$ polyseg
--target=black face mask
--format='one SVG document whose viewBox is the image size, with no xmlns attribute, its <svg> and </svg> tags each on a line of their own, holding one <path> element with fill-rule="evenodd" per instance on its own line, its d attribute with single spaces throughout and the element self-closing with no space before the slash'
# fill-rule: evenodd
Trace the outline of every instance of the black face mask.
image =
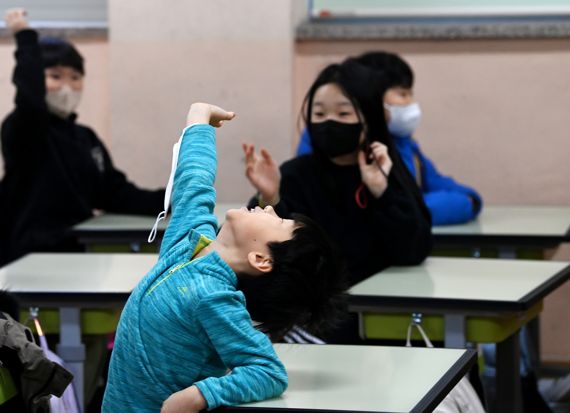
<svg viewBox="0 0 570 413">
<path fill-rule="evenodd" d="M 330 158 L 338 157 L 339 156 L 349 154 L 357 150 L 359 146 L 361 134 L 363 128 L 361 123 L 344 123 L 331 120 L 318 123 L 311 123 L 310 128 L 311 138 L 313 146 Z"/>
</svg>

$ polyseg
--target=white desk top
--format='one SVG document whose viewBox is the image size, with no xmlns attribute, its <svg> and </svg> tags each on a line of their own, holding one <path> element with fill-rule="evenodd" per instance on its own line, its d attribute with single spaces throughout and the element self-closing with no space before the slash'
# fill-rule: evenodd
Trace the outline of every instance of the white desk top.
<svg viewBox="0 0 570 413">
<path fill-rule="evenodd" d="M 419 302 L 429 300 L 433 302 L 449 300 L 471 301 L 473 305 L 488 302 L 502 302 L 507 308 L 522 310 L 534 303 L 570 277 L 570 262 L 544 261 L 455 258 L 440 258 L 430 257 L 421 266 L 401 267 L 391 267 L 353 286 L 350 291 L 351 296 L 364 296 L 380 298 L 411 299 Z"/>
<path fill-rule="evenodd" d="M 433 400 L 442 393 L 441 382 L 455 383 L 460 379 L 475 353 L 468 353 L 462 349 L 436 349 L 374 346 L 302 345 L 276 344 L 276 351 L 286 367 L 289 377 L 289 388 L 280 398 L 254 403 L 246 404 L 242 407 L 266 409 L 361 411 L 370 412 L 396 412 L 425 411 Z"/>
<path fill-rule="evenodd" d="M 0 287 L 5 288 L 17 294 L 81 294 L 85 293 L 108 294 L 129 294 L 141 278 L 150 270 L 157 260 L 157 254 L 89 254 L 85 253 L 67 254 L 54 254 L 34 253 L 26 256 L 0 269 Z"/>
<path fill-rule="evenodd" d="M 474 221 L 465 224 L 433 227 L 433 233 L 436 237 L 443 235 L 482 236 L 528 236 L 545 237 L 545 236 L 570 238 L 569 232 L 570 228 L 570 207 L 522 206 L 484 206 L 480 216 Z"/>
</svg>

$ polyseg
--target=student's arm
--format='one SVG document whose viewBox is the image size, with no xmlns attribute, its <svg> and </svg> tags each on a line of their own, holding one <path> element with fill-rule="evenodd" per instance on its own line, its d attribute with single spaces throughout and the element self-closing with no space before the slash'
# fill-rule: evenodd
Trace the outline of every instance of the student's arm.
<svg viewBox="0 0 570 413">
<path fill-rule="evenodd" d="M 173 184 L 171 206 L 171 219 L 164 236 L 160 249 L 161 255 L 169 250 L 189 233 L 193 229 L 210 238 L 215 238 L 217 227 L 216 217 L 213 213 L 216 197 L 214 186 L 217 164 L 214 128 L 204 123 L 187 128 L 183 131 L 177 167 Z"/>
<path fill-rule="evenodd" d="M 242 293 L 238 292 L 215 293 L 202 300 L 198 307 L 196 312 L 198 320 L 221 359 L 230 371 L 230 374 L 220 377 L 211 377 L 195 383 L 206 400 L 209 410 L 224 405 L 231 405 L 277 397 L 285 391 L 288 383 L 287 374 L 284 367 L 276 355 L 268 337 L 254 328 L 249 314 L 245 308 L 245 300 Z"/>
<path fill-rule="evenodd" d="M 220 126 L 224 120 L 230 120 L 235 116 L 233 112 L 227 112 L 215 106 L 206 104 L 193 104 L 188 114 L 187 125 L 182 134 L 177 166 L 173 184 L 171 206 L 172 214 L 162 242 L 160 251 L 161 255 L 168 251 L 189 233 L 193 228 L 208 238 L 214 238 L 217 230 L 217 220 L 213 212 L 215 204 L 216 194 L 214 184 L 217 167 L 217 163 L 214 128 L 209 125 Z"/>
<path fill-rule="evenodd" d="M 109 153 L 104 145 L 92 131 L 93 139 L 96 145 L 92 148 L 93 156 L 98 158 L 94 161 L 102 163 L 103 184 L 101 192 L 95 201 L 95 207 L 109 212 L 142 215 L 156 215 L 163 209 L 164 193 L 164 189 L 154 190 L 141 189 L 129 181 L 123 172 L 115 168 Z"/>
<path fill-rule="evenodd" d="M 472 188 L 457 182 L 450 177 L 440 174 L 431 160 L 419 152 L 422 168 L 421 172 L 422 176 L 422 190 L 426 204 L 430 210 L 434 225 L 456 224 L 466 222 L 475 218 L 479 213 L 482 207 L 482 199 L 478 193 Z"/>
<path fill-rule="evenodd" d="M 374 234 L 383 257 L 389 257 L 389 265 L 416 265 L 421 263 L 431 251 L 432 245 L 431 220 L 428 212 L 420 197 L 415 197 L 411 191 L 404 187 L 394 174 L 389 181 L 388 187 L 382 196 L 377 199 L 373 198 L 370 206 L 373 212 L 370 229 Z M 374 255 L 369 258 L 374 263 Z"/>
<path fill-rule="evenodd" d="M 12 79 L 16 88 L 15 103 L 15 109 L 2 127 L 7 129 L 2 135 L 2 143 L 5 157 L 30 154 L 39 149 L 37 143 L 45 137 L 49 116 L 45 99 L 46 91 L 44 69 L 39 45 L 37 32 L 29 28 L 25 15 L 25 11 L 21 9 L 14 9 L 6 12 L 6 25 L 14 35 L 16 43 L 16 50 L 15 54 L 16 64 Z"/>
<path fill-rule="evenodd" d="M 371 271 L 375 271 L 374 262 L 382 257 L 390 257 L 389 265 L 417 265 L 425 259 L 431 250 L 432 245 L 431 224 L 430 214 L 425 206 L 417 188 L 398 154 L 390 154 L 387 147 L 377 142 L 371 143 L 370 163 L 367 163 L 363 152 L 359 152 L 359 164 L 363 181 L 371 196 L 371 206 L 372 218 L 370 228 L 377 241 L 377 247 L 372 249 L 383 253 L 374 255 L 369 258 Z"/>
</svg>

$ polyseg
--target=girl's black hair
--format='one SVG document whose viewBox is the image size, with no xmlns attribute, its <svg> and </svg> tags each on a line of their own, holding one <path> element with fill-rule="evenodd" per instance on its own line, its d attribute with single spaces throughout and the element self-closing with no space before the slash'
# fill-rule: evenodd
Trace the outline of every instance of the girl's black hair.
<svg viewBox="0 0 570 413">
<path fill-rule="evenodd" d="M 385 92 L 388 88 L 388 84 L 384 76 L 362 65 L 353 59 L 349 59 L 341 64 L 332 64 L 322 70 L 307 92 L 303 105 L 303 116 L 310 135 L 312 131 L 311 119 L 313 102 L 315 93 L 321 86 L 332 83 L 337 85 L 354 106 L 364 127 L 366 134 L 367 143 L 378 141 L 390 147 L 394 146 L 392 142 L 383 113 L 383 104 L 382 99 Z M 318 156 L 324 156 L 317 147 L 313 145 L 313 152 Z"/>
<path fill-rule="evenodd" d="M 343 319 L 346 313 L 345 303 L 347 283 L 346 267 L 335 246 L 321 228 L 315 222 L 303 215 L 293 214 L 296 226 L 291 239 L 283 242 L 273 242 L 268 245 L 273 262 L 273 268 L 270 273 L 259 276 L 251 276 L 244 274 L 238 275 L 238 287 L 245 295 L 247 308 L 253 320 L 261 323 L 259 328 L 270 335 L 274 341 L 280 340 L 294 325 L 302 327 L 315 334 L 325 333 Z"/>
<path fill-rule="evenodd" d="M 398 55 L 393 53 L 382 51 L 378 51 L 376 52 L 368 52 L 356 58 L 355 60 L 365 66 L 376 71 L 382 72 L 388 81 L 388 87 L 402 87 L 410 90 L 413 86 L 414 80 L 414 74 L 409 64 Z"/>
<path fill-rule="evenodd" d="M 73 68 L 83 75 L 85 74 L 84 67 L 84 59 L 74 46 L 69 42 L 60 38 L 48 37 L 40 38 L 40 46 L 44 67 L 47 68 L 57 66 L 65 66 Z"/>
</svg>

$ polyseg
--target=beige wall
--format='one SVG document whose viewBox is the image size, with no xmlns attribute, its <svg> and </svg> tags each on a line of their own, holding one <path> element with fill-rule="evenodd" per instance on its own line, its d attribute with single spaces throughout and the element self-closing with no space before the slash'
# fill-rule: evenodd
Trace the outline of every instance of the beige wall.
<svg viewBox="0 0 570 413">
<path fill-rule="evenodd" d="M 292 134 L 292 99 L 293 31 L 302 1 L 261 2 L 256 0 L 185 1 L 169 7 L 152 0 L 130 2 L 112 0 L 110 4 L 112 93 L 111 122 L 114 158 L 128 169 L 136 181 L 156 185 L 165 185 L 170 171 L 171 147 L 185 125 L 185 116 L 190 104 L 196 101 L 208 101 L 237 112 L 237 118 L 219 131 L 218 200 L 246 200 L 254 193 L 244 177 L 241 149 L 241 141 L 252 141 L 269 149 L 280 162 L 290 156 L 290 141 Z"/>
<path fill-rule="evenodd" d="M 84 93 L 78 110 L 79 114 L 78 122 L 85 124 L 93 128 L 101 139 L 109 146 L 111 145 L 110 124 L 109 81 L 109 67 L 108 42 L 104 39 L 87 39 L 71 38 L 70 40 L 75 44 L 85 59 L 86 76 Z M 0 118 L 4 118 L 13 108 L 13 102 L 15 90 L 11 81 L 14 64 L 13 54 L 15 49 L 13 38 L 0 38 Z M 0 156 L 0 177 L 3 176 L 3 161 Z"/>
</svg>

